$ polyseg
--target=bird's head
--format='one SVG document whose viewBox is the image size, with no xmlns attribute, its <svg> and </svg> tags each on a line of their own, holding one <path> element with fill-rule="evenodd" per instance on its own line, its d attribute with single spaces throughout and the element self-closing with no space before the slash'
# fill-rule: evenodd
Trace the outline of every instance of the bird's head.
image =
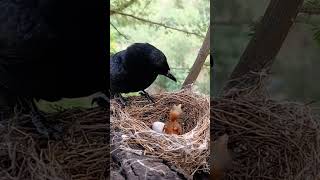
<svg viewBox="0 0 320 180">
<path fill-rule="evenodd" d="M 139 66 L 145 69 L 145 70 L 149 70 L 158 75 L 158 74 L 163 75 L 176 82 L 176 78 L 171 74 L 169 65 L 168 64 L 167 59 L 163 52 L 162 52 L 158 49 L 152 45 L 148 43 L 134 43 L 134 44 L 127 48 L 127 57 L 130 57 L 131 60 L 127 61 L 127 66 L 131 67 L 135 67 Z"/>
<path fill-rule="evenodd" d="M 150 63 L 154 65 L 154 69 L 155 73 L 162 75 L 163 75 L 176 82 L 177 81 L 176 79 L 170 71 L 170 68 L 168 64 L 167 59 L 163 52 L 162 52 L 158 49 L 151 45 L 147 43 L 146 43 L 148 47 L 149 45 L 151 50 L 149 56 Z"/>
</svg>

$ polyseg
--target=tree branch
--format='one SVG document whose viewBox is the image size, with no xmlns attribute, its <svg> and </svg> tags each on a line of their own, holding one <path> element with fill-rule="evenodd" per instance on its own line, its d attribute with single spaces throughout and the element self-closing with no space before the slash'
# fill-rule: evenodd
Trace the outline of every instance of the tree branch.
<svg viewBox="0 0 320 180">
<path fill-rule="evenodd" d="M 200 49 L 197 57 L 191 69 L 182 86 L 182 88 L 183 88 L 190 84 L 194 83 L 194 82 L 197 78 L 203 66 L 206 59 L 210 52 L 210 27 L 209 25 L 206 36 Z"/>
<path fill-rule="evenodd" d="M 123 4 L 119 7 L 114 10 L 117 11 L 119 12 L 122 11 L 130 6 L 138 0 L 130 0 L 130 1 Z M 110 15 L 111 17 L 112 13 L 110 10 Z"/>
<path fill-rule="evenodd" d="M 314 8 L 308 7 L 304 7 L 300 9 L 299 12 L 300 13 L 302 13 L 310 15 L 320 15 L 320 8 Z"/>
<path fill-rule="evenodd" d="M 230 19 L 228 20 L 216 18 L 216 19 L 213 20 L 213 25 L 229 26 L 238 26 L 249 25 L 253 23 L 253 21 L 251 20 L 238 20 Z"/>
<path fill-rule="evenodd" d="M 129 38 L 118 30 L 115 26 L 116 25 L 113 25 L 110 21 L 110 25 L 117 31 L 119 35 L 123 37 L 127 40 L 129 40 Z"/>
<path fill-rule="evenodd" d="M 250 25 L 256 23 L 256 22 L 249 20 L 220 20 L 218 19 L 213 21 L 213 25 L 218 26 L 245 26 Z M 306 24 L 308 23 L 304 21 L 297 18 L 294 22 L 297 23 L 302 24 Z M 319 23 L 318 21 L 314 20 L 314 21 L 311 22 L 315 23 Z M 316 11 L 315 10 L 313 14 L 310 15 L 316 15 Z M 304 13 L 305 12 L 299 11 L 300 13 Z M 320 14 L 320 8 L 319 10 L 319 16 Z M 306 11 L 305 13 L 307 14 Z M 298 16 L 299 17 L 302 15 Z"/>
<path fill-rule="evenodd" d="M 290 29 L 293 25 L 299 11 L 303 3 L 303 0 L 271 0 L 267 8 L 263 17 L 260 22 L 256 32 L 249 42 L 246 48 L 241 57 L 239 62 L 234 69 L 230 77 L 229 81 L 226 85 L 224 89 L 224 93 L 228 93 L 228 91 L 234 88 L 240 89 L 247 89 L 253 87 L 259 87 L 260 83 L 264 81 L 264 77 L 261 81 L 261 72 L 268 72 L 271 68 L 276 56 L 280 50 L 280 49 L 288 34 Z M 253 73 L 251 72 L 259 72 L 257 73 Z"/>
<path fill-rule="evenodd" d="M 169 29 L 185 33 L 190 35 L 194 35 L 202 38 L 206 37 L 202 35 L 194 32 L 190 32 L 186 30 L 181 29 L 169 26 L 162 23 L 156 22 L 150 20 L 135 16 L 134 15 L 121 12 L 114 10 L 110 10 L 110 16 L 116 14 L 132 18 L 143 22 L 159 26 Z"/>
</svg>

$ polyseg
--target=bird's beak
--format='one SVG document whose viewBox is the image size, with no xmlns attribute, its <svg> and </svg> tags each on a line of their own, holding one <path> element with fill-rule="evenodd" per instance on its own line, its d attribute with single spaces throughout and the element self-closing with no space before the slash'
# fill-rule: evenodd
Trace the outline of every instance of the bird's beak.
<svg viewBox="0 0 320 180">
<path fill-rule="evenodd" d="M 172 75 L 170 71 L 169 70 L 165 76 L 174 81 L 177 82 L 176 78 Z"/>
</svg>

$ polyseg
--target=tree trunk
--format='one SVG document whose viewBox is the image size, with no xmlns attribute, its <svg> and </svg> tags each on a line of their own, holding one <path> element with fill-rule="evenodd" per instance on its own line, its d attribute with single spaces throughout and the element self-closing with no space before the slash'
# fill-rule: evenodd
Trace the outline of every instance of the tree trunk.
<svg viewBox="0 0 320 180">
<path fill-rule="evenodd" d="M 194 82 L 197 78 L 205 61 L 207 56 L 209 55 L 210 49 L 210 26 L 207 31 L 206 36 L 202 45 L 201 49 L 200 49 L 194 64 L 193 65 L 190 72 L 184 82 L 182 86 L 182 88 L 183 88 L 188 85 L 194 83 Z"/>
<path fill-rule="evenodd" d="M 264 70 L 269 71 L 273 62 L 283 43 L 290 29 L 294 23 L 294 21 L 303 2 L 303 0 L 271 0 L 271 1 L 266 11 L 264 16 L 259 24 L 255 33 L 250 41 L 239 62 L 235 68 L 231 75 L 230 80 L 224 88 L 224 93 L 233 88 L 239 88 L 240 85 L 242 89 L 243 88 L 247 88 L 255 85 L 259 81 L 260 76 L 255 75 L 251 76 L 253 72 L 261 72 Z M 247 78 L 245 81 L 243 78 Z M 248 76 L 250 78 L 248 81 Z"/>
</svg>

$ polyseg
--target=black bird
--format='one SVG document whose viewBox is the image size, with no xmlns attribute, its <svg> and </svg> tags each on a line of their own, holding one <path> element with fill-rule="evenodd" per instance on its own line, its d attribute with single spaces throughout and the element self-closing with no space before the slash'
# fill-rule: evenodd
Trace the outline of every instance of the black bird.
<svg viewBox="0 0 320 180">
<path fill-rule="evenodd" d="M 135 43 L 126 49 L 115 54 L 110 58 L 110 90 L 111 96 L 115 96 L 119 97 L 123 105 L 126 104 L 121 94 L 122 93 L 136 92 L 140 91 L 141 94 L 145 96 L 150 100 L 153 101 L 151 97 L 145 91 L 155 80 L 159 74 L 167 77 L 176 82 L 176 78 L 170 73 L 170 69 L 165 55 L 161 51 L 155 47 L 147 43 Z"/>
<path fill-rule="evenodd" d="M 35 104 L 34 100 L 39 100 L 56 101 L 62 98 L 74 98 L 88 96 L 97 92 L 102 92 L 106 93 L 109 89 L 108 76 L 109 65 L 107 60 L 108 44 L 108 8 L 107 1 L 101 0 L 92 1 L 88 0 L 0 0 L 0 109 L 7 107 L 12 108 L 19 105 L 21 111 L 32 114 L 32 120 L 38 131 L 49 137 L 58 133 L 59 130 L 46 123 L 44 116 L 40 113 Z"/>
</svg>

